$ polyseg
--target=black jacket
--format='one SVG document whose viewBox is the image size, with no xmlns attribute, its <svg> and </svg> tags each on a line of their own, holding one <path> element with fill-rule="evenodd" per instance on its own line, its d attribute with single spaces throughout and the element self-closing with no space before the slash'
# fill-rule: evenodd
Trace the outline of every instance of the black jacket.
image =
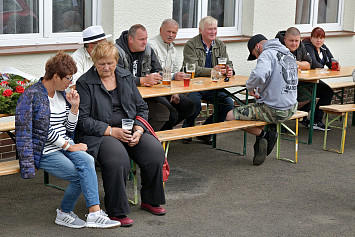
<svg viewBox="0 0 355 237">
<path fill-rule="evenodd" d="M 310 55 L 307 51 L 305 46 L 301 41 L 300 44 L 298 48 L 293 52 L 291 52 L 296 58 L 297 61 L 305 61 L 309 62 L 310 65 L 312 65 L 312 59 Z M 278 38 L 283 45 L 285 45 L 284 38 L 286 31 L 279 31 L 275 37 L 276 38 Z"/>
<path fill-rule="evenodd" d="M 92 68 L 80 77 L 76 84 L 76 88 L 80 96 L 79 118 L 76 133 L 76 142 L 81 142 L 87 144 L 88 148 L 87 152 L 93 156 L 96 160 L 102 137 L 108 126 L 112 124 L 112 102 L 111 97 L 102 83 L 100 78 L 94 66 Z M 148 120 L 148 107 L 146 103 L 143 99 L 134 82 L 134 78 L 130 72 L 117 66 L 115 72 L 116 76 L 118 93 L 120 97 L 121 104 L 127 115 L 127 118 L 134 119 L 138 116 L 142 117 L 146 120 Z M 146 131 L 146 128 L 140 121 L 136 120 L 134 124 L 143 127 Z"/>
<path fill-rule="evenodd" d="M 320 59 L 316 48 L 309 39 L 304 39 L 303 42 L 306 48 L 312 59 L 311 69 L 320 68 L 324 68 L 324 65 L 326 65 L 330 70 L 332 66 L 331 60 L 333 57 L 333 56 L 330 51 L 325 44 L 322 45 L 320 49 L 323 55 L 323 63 Z"/>
<path fill-rule="evenodd" d="M 135 80 L 136 85 L 140 85 L 140 77 L 144 77 L 148 74 L 158 72 L 162 70 L 162 68 L 156 55 L 153 49 L 147 43 L 145 50 L 139 53 L 137 67 L 137 71 L 136 75 Z M 116 41 L 116 46 L 119 52 L 119 56 L 118 66 L 122 68 L 126 69 L 133 73 L 133 61 L 131 52 L 128 46 L 128 31 L 123 31 L 120 37 Z"/>
</svg>

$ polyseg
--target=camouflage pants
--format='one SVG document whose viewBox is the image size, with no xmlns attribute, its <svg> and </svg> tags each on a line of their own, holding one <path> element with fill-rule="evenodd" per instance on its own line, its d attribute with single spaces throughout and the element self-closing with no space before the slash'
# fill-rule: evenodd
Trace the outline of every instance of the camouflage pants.
<svg viewBox="0 0 355 237">
<path fill-rule="evenodd" d="M 295 113 L 297 109 L 297 103 L 289 109 L 287 110 L 280 110 L 272 108 L 263 103 L 256 103 L 254 104 L 250 104 L 242 106 L 236 107 L 233 111 L 234 118 L 237 120 L 254 120 L 265 121 L 269 123 L 279 123 L 284 122 L 284 121 L 289 119 Z"/>
</svg>

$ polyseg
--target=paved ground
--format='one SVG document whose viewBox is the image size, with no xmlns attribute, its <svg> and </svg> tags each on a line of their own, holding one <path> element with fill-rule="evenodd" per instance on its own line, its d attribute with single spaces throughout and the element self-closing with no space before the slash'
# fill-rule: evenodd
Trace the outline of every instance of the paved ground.
<svg viewBox="0 0 355 237">
<path fill-rule="evenodd" d="M 177 141 L 171 144 L 169 159 L 172 174 L 166 184 L 167 216 L 157 217 L 132 205 L 130 217 L 136 221 L 132 227 L 105 230 L 91 229 L 74 230 L 54 224 L 55 214 L 62 197 L 63 192 L 43 186 L 43 174 L 40 170 L 34 180 L 22 180 L 18 174 L 0 177 L 0 204 L 1 208 L 0 229 L 0 236 L 168 236 L 341 236 L 355 236 L 355 191 L 355 127 L 350 127 L 346 136 L 345 154 L 340 155 L 322 150 L 323 132 L 315 131 L 313 145 L 299 144 L 299 164 L 293 164 L 275 159 L 276 148 L 263 165 L 257 167 L 252 165 L 252 145 L 255 139 L 249 135 L 247 157 L 241 157 L 233 154 L 212 149 L 196 140 L 191 144 L 187 145 Z M 218 146 L 236 150 L 242 149 L 242 132 L 219 135 Z M 293 157 L 293 142 L 282 140 L 282 156 Z M 74 211 L 82 218 L 86 213 L 84 199 L 81 197 Z M 340 131 L 331 131 L 328 143 L 337 146 L 340 142 Z M 308 130 L 301 128 L 301 139 L 306 140 Z M 52 182 L 65 186 L 65 182 L 52 178 Z M 102 182 L 100 184 L 100 196 L 103 201 Z"/>
</svg>

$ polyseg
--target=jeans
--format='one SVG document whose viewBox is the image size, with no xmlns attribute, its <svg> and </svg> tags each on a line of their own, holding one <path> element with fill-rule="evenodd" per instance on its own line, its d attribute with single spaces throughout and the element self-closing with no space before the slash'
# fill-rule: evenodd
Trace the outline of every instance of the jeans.
<svg viewBox="0 0 355 237">
<path fill-rule="evenodd" d="M 60 150 L 47 154 L 43 154 L 40 163 L 40 168 L 49 173 L 59 178 L 70 182 L 65 191 L 61 206 L 61 210 L 68 213 L 72 211 L 81 193 L 83 193 L 85 198 L 87 208 L 95 205 L 99 205 L 98 185 L 95 167 L 94 158 L 86 152 L 82 151 L 71 152 L 69 151 Z"/>
<path fill-rule="evenodd" d="M 195 92 L 189 93 L 188 97 L 195 103 L 195 108 L 196 106 L 195 112 L 192 116 L 184 120 L 183 127 L 191 127 L 195 125 L 195 120 L 196 118 L 199 114 L 201 110 L 201 99 L 209 101 L 210 103 L 214 103 L 214 96 L 215 92 L 213 91 L 202 91 L 198 92 Z M 225 93 L 220 91 L 218 91 L 218 97 L 219 101 L 218 106 L 218 122 L 223 122 L 225 119 L 228 112 L 233 109 L 234 104 L 232 99 L 228 97 L 229 96 Z M 208 117 L 204 123 L 205 124 L 209 124 L 213 123 L 213 116 L 212 114 L 209 118 Z"/>
</svg>

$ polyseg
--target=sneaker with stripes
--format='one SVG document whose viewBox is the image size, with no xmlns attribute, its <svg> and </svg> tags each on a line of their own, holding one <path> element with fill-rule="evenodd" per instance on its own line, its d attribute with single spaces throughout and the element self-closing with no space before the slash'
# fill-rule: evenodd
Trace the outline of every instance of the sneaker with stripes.
<svg viewBox="0 0 355 237">
<path fill-rule="evenodd" d="M 55 222 L 56 224 L 72 228 L 82 228 L 86 226 L 86 225 L 85 221 L 81 220 L 74 212 L 67 213 L 63 212 L 58 209 L 57 210 L 57 214 Z"/>
<path fill-rule="evenodd" d="M 119 221 L 111 220 L 108 216 L 104 211 L 100 210 L 97 214 L 89 214 L 85 215 L 87 216 L 86 226 L 88 227 L 95 228 L 114 228 L 120 226 L 121 224 Z"/>
</svg>

